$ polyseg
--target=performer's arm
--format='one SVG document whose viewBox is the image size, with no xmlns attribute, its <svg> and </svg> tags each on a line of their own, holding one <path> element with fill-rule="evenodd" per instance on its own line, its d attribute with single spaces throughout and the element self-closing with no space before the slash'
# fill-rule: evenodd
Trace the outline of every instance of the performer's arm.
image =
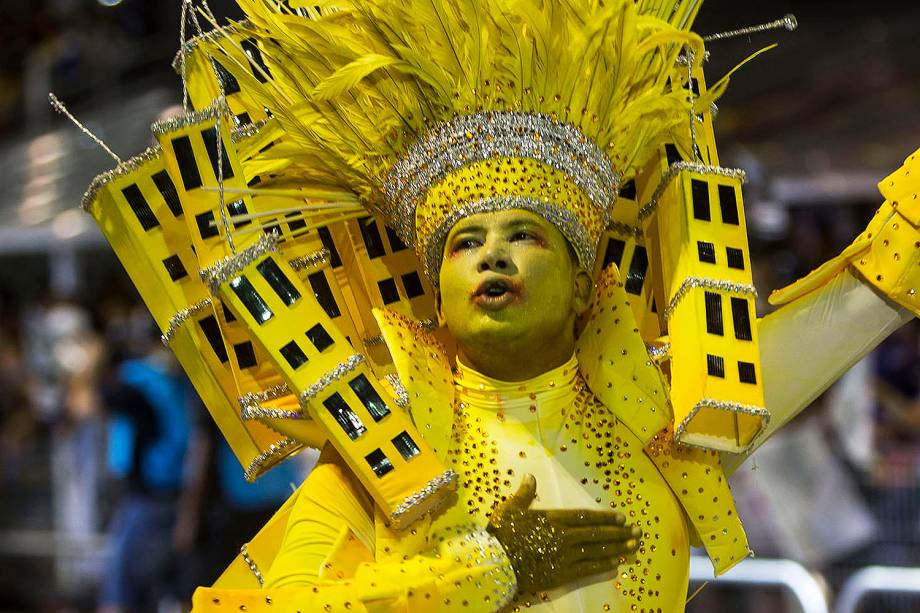
<svg viewBox="0 0 920 613">
<path fill-rule="evenodd" d="M 731 473 L 763 442 L 805 408 L 835 381 L 899 327 L 913 318 L 910 312 L 880 296 L 851 273 L 844 271 L 833 278 L 826 286 L 799 299 L 758 321 L 765 404 L 771 415 L 769 424 L 745 454 L 724 454 L 723 465 L 727 473 Z"/>
<path fill-rule="evenodd" d="M 918 151 L 897 171 L 879 184 L 886 201 L 866 229 L 843 253 L 796 283 L 773 294 L 769 300 L 782 308 L 758 322 L 764 387 L 765 405 L 772 415 L 769 425 L 745 454 L 726 454 L 723 463 L 728 473 L 738 467 L 751 452 L 808 405 L 832 383 L 894 331 L 920 312 L 920 157 Z"/>
</svg>

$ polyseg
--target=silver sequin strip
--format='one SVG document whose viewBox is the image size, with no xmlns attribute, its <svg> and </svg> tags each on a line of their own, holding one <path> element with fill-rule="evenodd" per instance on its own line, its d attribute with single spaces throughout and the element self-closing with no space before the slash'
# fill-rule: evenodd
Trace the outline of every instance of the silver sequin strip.
<svg viewBox="0 0 920 613">
<path fill-rule="evenodd" d="M 425 191 L 453 171 L 473 163 L 497 157 L 529 158 L 542 162 L 572 178 L 592 202 L 606 217 L 618 193 L 620 177 L 607 157 L 592 141 L 573 125 L 557 121 L 546 115 L 513 111 L 485 111 L 457 117 L 432 128 L 398 160 L 388 174 L 384 185 L 387 198 L 397 208 L 401 233 L 407 241 L 414 236 L 415 204 Z"/>
<path fill-rule="evenodd" d="M 448 470 L 432 479 L 421 489 L 417 492 L 409 496 L 402 502 L 397 507 L 390 516 L 393 525 L 398 529 L 403 528 L 402 523 L 407 513 L 430 498 L 445 488 L 453 489 L 456 485 L 458 478 L 458 474 L 450 468 Z"/>
<path fill-rule="evenodd" d="M 412 324 L 417 330 L 426 331 L 434 330 L 437 326 L 437 322 L 432 319 L 425 319 L 412 322 Z M 385 340 L 382 334 L 380 334 L 366 338 L 363 341 L 366 346 L 377 346 L 385 344 Z"/>
<path fill-rule="evenodd" d="M 193 305 L 182 310 L 173 315 L 170 319 L 168 329 L 161 337 L 162 344 L 168 347 L 179 328 L 184 324 L 187 320 L 211 305 L 212 301 L 211 297 L 207 297 Z"/>
<path fill-rule="evenodd" d="M 668 356 L 670 351 L 670 343 L 666 343 L 659 346 L 647 345 L 647 351 L 650 357 L 654 360 L 659 360 Z"/>
<path fill-rule="evenodd" d="M 177 131 L 202 122 L 215 119 L 220 111 L 222 115 L 228 114 L 229 110 L 221 100 L 216 100 L 212 105 L 198 111 L 194 111 L 178 117 L 174 117 L 155 122 L 151 126 L 151 130 L 155 136 L 159 136 L 168 133 Z"/>
<path fill-rule="evenodd" d="M 263 467 L 273 463 L 278 457 L 289 453 L 301 445 L 298 441 L 290 438 L 285 438 L 269 446 L 267 450 L 261 453 L 253 459 L 244 474 L 247 481 L 252 482 L 262 471 Z"/>
<path fill-rule="evenodd" d="M 259 405 L 254 406 L 248 406 L 242 409 L 241 414 L 242 419 L 247 420 L 272 419 L 304 419 L 307 417 L 299 410 L 295 411 L 269 408 Z"/>
<path fill-rule="evenodd" d="M 392 388 L 395 395 L 394 398 L 395 404 L 401 408 L 405 408 L 409 406 L 410 400 L 408 391 L 397 374 L 393 373 L 384 377 L 387 382 Z"/>
<path fill-rule="evenodd" d="M 745 295 L 749 295 L 756 298 L 758 293 L 753 285 L 741 284 L 723 280 L 712 279 L 700 277 L 688 277 L 683 282 L 671 299 L 664 313 L 664 319 L 669 319 L 678 305 L 687 294 L 694 288 L 702 288 L 731 293 Z"/>
<path fill-rule="evenodd" d="M 231 141 L 235 144 L 258 134 L 271 119 L 269 117 L 256 122 L 244 124 L 233 129 L 231 133 Z"/>
<path fill-rule="evenodd" d="M 224 283 L 236 277 L 247 267 L 266 254 L 274 250 L 280 239 L 276 233 L 262 234 L 256 243 L 236 254 L 224 258 L 212 265 L 200 271 L 201 278 L 210 288 L 213 293 L 217 293 L 220 286 Z"/>
<path fill-rule="evenodd" d="M 709 35 L 703 37 L 703 41 L 708 43 L 714 41 L 757 33 L 783 28 L 789 31 L 795 31 L 798 25 L 797 18 L 792 14 L 787 14 L 784 17 L 768 23 Z"/>
<path fill-rule="evenodd" d="M 621 222 L 610 222 L 607 227 L 607 231 L 613 232 L 623 236 L 629 236 L 635 238 L 639 238 L 642 236 L 642 232 L 641 228 L 630 226 Z"/>
<path fill-rule="evenodd" d="M 497 196 L 482 199 L 462 206 L 452 211 L 439 225 L 431 235 L 426 250 L 426 274 L 434 286 L 438 287 L 439 273 L 444 244 L 450 230 L 456 222 L 470 215 L 509 209 L 523 209 L 539 215 L 554 225 L 568 239 L 575 251 L 582 266 L 591 271 L 596 255 L 596 245 L 589 232 L 574 213 L 562 206 L 535 198 L 519 196 Z"/>
<path fill-rule="evenodd" d="M 160 156 L 161 152 L 159 145 L 156 145 L 147 149 L 142 153 L 127 160 L 118 165 L 114 168 L 95 177 L 82 197 L 80 205 L 85 211 L 89 212 L 92 205 L 95 200 L 98 193 L 105 185 L 117 179 L 136 171 L 144 165 Z"/>
<path fill-rule="evenodd" d="M 330 256 L 330 251 L 324 248 L 316 252 L 292 259 L 289 263 L 296 272 L 307 268 L 313 268 L 327 263 Z"/>
<path fill-rule="evenodd" d="M 770 414 L 765 408 L 753 405 L 748 405 L 727 401 L 722 401 L 709 398 L 703 398 L 697 404 L 681 422 L 675 430 L 674 438 L 679 444 L 687 446 L 700 447 L 706 449 L 710 448 L 694 444 L 681 441 L 683 435 L 685 430 L 694 417 L 704 408 L 709 408 L 734 413 L 740 413 L 754 416 L 758 416 L 763 419 L 762 428 L 768 424 L 770 419 Z M 747 450 L 750 444 L 737 452 L 742 453 Z M 756 439 L 756 435 L 752 437 L 751 444 Z"/>
<path fill-rule="evenodd" d="M 291 393 L 287 384 L 283 383 L 259 392 L 246 394 L 238 399 L 240 406 L 242 419 L 247 420 L 265 418 L 288 419 L 299 419 L 304 417 L 301 411 L 293 411 L 264 407 L 261 403 L 280 398 Z"/>
<path fill-rule="evenodd" d="M 256 563 L 248 553 L 247 544 L 243 544 L 240 550 L 240 554 L 243 559 L 256 578 L 260 586 L 264 586 L 264 579 L 262 574 Z"/>
<path fill-rule="evenodd" d="M 301 405 L 305 406 L 309 401 L 314 398 L 327 387 L 356 369 L 362 363 L 366 360 L 365 356 L 361 354 L 354 354 L 345 361 L 339 364 L 332 370 L 325 374 L 316 382 L 302 392 L 299 397 Z"/>
<path fill-rule="evenodd" d="M 738 179 L 743 183 L 747 177 L 743 169 L 735 169 L 690 162 L 680 161 L 671 165 L 657 186 L 650 201 L 640 209 L 638 217 L 641 222 L 652 214 L 657 208 L 660 199 L 672 180 L 682 171 L 686 171 L 704 175 L 717 176 Z"/>
</svg>

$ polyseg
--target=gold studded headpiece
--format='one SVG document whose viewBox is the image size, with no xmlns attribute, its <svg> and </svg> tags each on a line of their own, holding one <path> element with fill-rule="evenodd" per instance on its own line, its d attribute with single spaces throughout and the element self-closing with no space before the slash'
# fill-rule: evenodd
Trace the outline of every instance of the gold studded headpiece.
<svg viewBox="0 0 920 613">
<path fill-rule="evenodd" d="M 430 278 L 436 279 L 446 236 L 455 222 L 468 215 L 511 208 L 528 210 L 550 220 L 571 243 L 581 264 L 591 270 L 598 240 L 609 220 L 609 211 L 617 192 L 620 179 L 609 160 L 597 146 L 574 126 L 560 123 L 545 115 L 508 111 L 487 111 L 459 117 L 432 130 L 416 143 L 394 166 L 385 183 L 387 198 L 399 231 L 405 236 L 415 236 L 415 243 Z"/>
</svg>

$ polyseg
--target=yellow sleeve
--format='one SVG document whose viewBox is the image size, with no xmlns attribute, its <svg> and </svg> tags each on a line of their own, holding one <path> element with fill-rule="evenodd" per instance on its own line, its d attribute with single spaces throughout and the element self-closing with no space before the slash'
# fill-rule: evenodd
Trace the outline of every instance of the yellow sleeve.
<svg viewBox="0 0 920 613">
<path fill-rule="evenodd" d="M 770 422 L 745 454 L 723 454 L 723 465 L 727 474 L 731 473 L 763 442 L 805 408 L 843 374 L 898 328 L 913 317 L 909 311 L 884 298 L 847 270 L 842 270 L 822 286 L 789 302 L 773 313 L 758 321 L 764 387 L 765 405 L 770 414 Z"/>
<path fill-rule="evenodd" d="M 199 588 L 193 598 L 193 611 L 200 613 L 223 611 L 331 611 L 414 612 L 433 611 L 498 611 L 510 600 L 516 591 L 516 581 L 509 561 L 500 544 L 484 530 L 471 525 L 458 527 L 452 535 L 422 553 L 377 562 L 373 553 L 375 529 L 370 507 L 361 490 L 342 467 L 334 463 L 321 463 L 314 471 L 294 503 L 280 550 L 266 575 L 263 590 Z"/>
<path fill-rule="evenodd" d="M 320 462 L 310 474 L 306 487 L 302 488 L 293 506 L 278 553 L 265 576 L 264 588 L 270 589 L 314 585 L 322 578 L 330 575 L 328 566 L 333 561 L 347 556 L 373 560 L 374 529 L 369 499 L 350 477 L 349 473 L 336 463 Z"/>
</svg>

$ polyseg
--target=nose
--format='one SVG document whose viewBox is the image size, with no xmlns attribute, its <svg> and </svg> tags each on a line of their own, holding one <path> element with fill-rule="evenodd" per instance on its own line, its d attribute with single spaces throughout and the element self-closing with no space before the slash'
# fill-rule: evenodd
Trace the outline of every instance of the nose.
<svg viewBox="0 0 920 613">
<path fill-rule="evenodd" d="M 481 252 L 481 258 L 477 268 L 479 272 L 491 271 L 500 272 L 507 272 L 510 268 L 510 255 L 507 249 L 507 245 L 501 241 L 496 240 L 492 240 L 487 242 Z"/>
</svg>

